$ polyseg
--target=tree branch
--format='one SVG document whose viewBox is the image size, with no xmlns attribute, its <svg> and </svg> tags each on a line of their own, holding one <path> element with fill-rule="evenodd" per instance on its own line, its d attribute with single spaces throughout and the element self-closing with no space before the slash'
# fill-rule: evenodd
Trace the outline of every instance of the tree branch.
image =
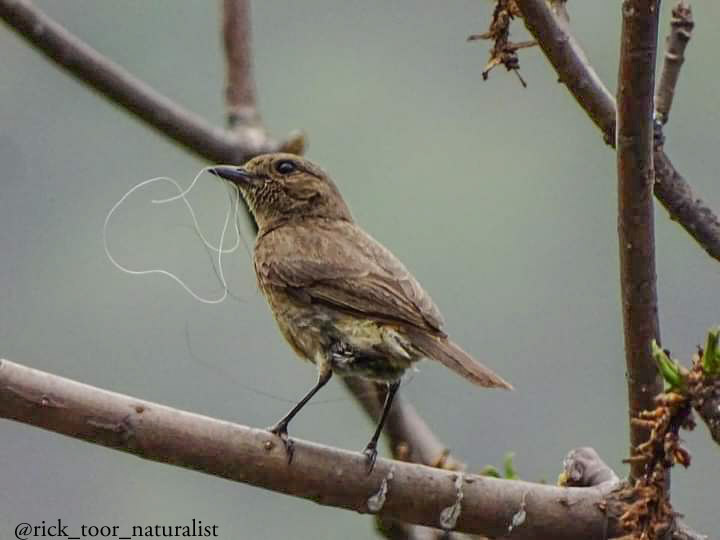
<svg viewBox="0 0 720 540">
<path fill-rule="evenodd" d="M 656 182 L 654 188 L 655 194 L 669 212 L 672 219 L 677 221 L 692 235 L 711 257 L 717 258 L 720 253 L 720 222 L 712 210 L 698 197 L 694 194 L 690 185 L 674 167 L 664 150 L 664 139 L 662 135 L 656 138 L 654 161 Z M 666 48 L 663 67 L 655 98 L 655 106 L 660 129 L 668 120 L 681 68 L 684 62 L 684 51 L 690 39 L 694 25 L 691 7 L 683 0 L 679 0 L 673 9 L 669 35 L 666 40 Z"/>
<path fill-rule="evenodd" d="M 81 82 L 93 88 L 109 100 L 117 104 L 163 134 L 192 152 L 212 162 L 229 163 L 241 163 L 260 153 L 276 151 L 286 147 L 298 148 L 298 135 L 282 145 L 265 137 L 260 140 L 255 132 L 244 130 L 229 132 L 214 128 L 197 115 L 183 108 L 96 51 L 46 15 L 26 0 L 0 0 L 0 17 L 22 37 L 50 59 Z"/>
<path fill-rule="evenodd" d="M 394 400 L 383 431 L 384 437 L 388 441 L 393 457 L 398 460 L 426 465 L 443 469 L 458 471 L 465 469 L 465 464 L 451 456 L 448 449 L 440 442 L 410 402 L 399 393 Z M 461 538 L 458 534 L 446 535 L 441 531 L 404 523 L 391 519 L 379 517 L 377 526 L 381 534 L 391 540 L 451 540 Z M 385 394 L 384 385 L 356 377 L 346 377 L 341 380 L 358 401 L 371 419 L 376 423 L 381 413 Z"/>
<path fill-rule="evenodd" d="M 691 7 L 685 0 L 679 0 L 672 11 L 671 30 L 666 40 L 666 48 L 663 67 L 655 98 L 655 105 L 659 121 L 663 124 L 667 123 L 681 69 L 684 62 L 684 51 L 691 37 L 694 24 Z"/>
<path fill-rule="evenodd" d="M 652 191 L 654 180 L 653 157 L 653 99 L 659 4 L 657 0 L 624 0 L 617 101 L 617 155 L 618 177 L 618 227 L 620 254 L 621 290 L 629 401 L 631 457 L 637 447 L 648 439 L 648 429 L 631 421 L 643 411 L 655 408 L 654 397 L 663 391 L 663 383 L 650 351 L 653 338 L 660 342 L 657 309 L 654 227 Z M 643 465 L 632 462 L 631 467 L 631 478 L 639 478 L 644 474 Z"/>
<path fill-rule="evenodd" d="M 254 81 L 252 75 L 252 58 L 250 32 L 250 8 L 248 0 L 223 0 L 223 20 L 222 24 L 227 66 L 226 97 L 228 125 L 233 128 L 239 125 L 260 125 L 260 119 L 256 106 L 256 97 Z"/>
<path fill-rule="evenodd" d="M 416 524 L 438 527 L 446 509 L 458 503 L 458 488 L 463 495 L 455 530 L 497 536 L 506 535 L 510 524 L 524 502 L 525 520 L 513 528 L 512 537 L 517 540 L 551 537 L 556 540 L 599 538 L 606 532 L 619 533 L 615 517 L 606 515 L 602 510 L 609 495 L 600 488 L 565 488 L 465 474 L 379 458 L 372 474 L 367 476 L 364 459 L 361 454 L 296 440 L 294 461 L 289 467 L 282 444 L 268 432 L 194 414 L 100 389 L 7 361 L 0 360 L 0 416 L 112 448 L 129 452 L 146 459 L 183 467 L 321 503 L 369 514 L 369 505 L 378 508 L 381 515 Z M 384 501 L 378 496 L 383 480 L 388 481 Z"/>
<path fill-rule="evenodd" d="M 654 193 L 669 213 L 670 217 L 681 225 L 711 257 L 720 261 L 720 222 L 713 210 L 706 205 L 702 199 L 695 195 L 691 186 L 686 180 L 675 168 L 663 148 L 659 146 L 655 148 L 654 156 L 655 178 Z"/>
<path fill-rule="evenodd" d="M 572 94 L 596 125 L 602 130 L 605 141 L 614 146 L 615 139 L 614 130 L 616 113 L 614 100 L 608 90 L 597 77 L 586 56 L 564 22 L 558 20 L 543 0 L 516 0 L 528 29 L 533 35 L 557 73 L 560 81 L 565 83 Z M 655 195 L 667 210 L 671 218 L 679 223 L 711 257 L 720 261 L 720 223 L 715 213 L 699 198 L 695 196 L 690 185 L 675 168 L 662 148 L 658 147 L 655 151 Z"/>
<path fill-rule="evenodd" d="M 615 100 L 600 78 L 590 64 L 583 50 L 571 34 L 565 21 L 558 19 L 544 0 L 515 0 L 522 13 L 526 26 L 536 40 L 557 73 L 559 82 L 565 84 L 580 106 L 601 130 L 607 144 L 615 145 Z"/>
</svg>

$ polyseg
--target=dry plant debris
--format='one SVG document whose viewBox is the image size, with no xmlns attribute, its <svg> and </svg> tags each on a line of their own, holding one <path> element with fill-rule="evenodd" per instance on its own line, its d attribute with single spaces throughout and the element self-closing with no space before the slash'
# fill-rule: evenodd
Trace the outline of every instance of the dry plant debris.
<svg viewBox="0 0 720 540">
<path fill-rule="evenodd" d="M 621 524 L 628 533 L 628 538 L 643 540 L 658 540 L 665 537 L 674 523 L 677 515 L 671 506 L 667 489 L 667 471 L 677 463 L 687 468 L 691 462 L 691 455 L 683 445 L 680 436 L 680 429 L 693 430 L 696 424 L 693 411 L 697 412 L 709 428 L 712 438 L 720 445 L 720 338 L 720 330 L 716 329 L 709 332 L 705 349 L 699 348 L 693 359 L 691 369 L 687 369 L 671 358 L 669 353 L 653 342 L 653 356 L 667 385 L 666 391 L 656 397 L 656 409 L 642 412 L 634 421 L 650 430 L 649 439 L 634 449 L 633 454 L 626 462 L 643 462 L 645 474 L 620 492 L 620 498 L 627 507 L 620 518 Z"/>
<path fill-rule="evenodd" d="M 538 43 L 534 41 L 519 42 L 517 43 L 510 41 L 510 26 L 513 19 L 522 15 L 514 0 L 496 0 L 495 7 L 489 29 L 486 33 L 469 35 L 467 41 L 486 40 L 493 40 L 493 45 L 490 51 L 490 59 L 482 72 L 483 80 L 487 80 L 490 71 L 499 65 L 503 65 L 509 71 L 514 71 L 524 88 L 528 86 L 519 73 L 519 60 L 517 50 L 534 46 Z"/>
</svg>

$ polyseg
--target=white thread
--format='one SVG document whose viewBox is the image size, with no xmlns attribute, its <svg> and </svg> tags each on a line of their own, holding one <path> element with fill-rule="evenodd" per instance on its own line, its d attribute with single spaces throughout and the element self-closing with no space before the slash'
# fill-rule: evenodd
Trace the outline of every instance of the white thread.
<svg viewBox="0 0 720 540">
<path fill-rule="evenodd" d="M 219 247 L 216 247 L 209 242 L 204 235 L 201 230 L 195 213 L 187 198 L 187 196 L 194 187 L 201 175 L 215 166 L 209 166 L 200 170 L 191 183 L 184 191 L 174 179 L 167 177 L 159 177 L 146 181 L 149 182 L 166 179 L 173 183 L 178 188 L 179 194 L 165 199 L 154 199 L 150 202 L 154 204 L 163 204 L 182 199 L 188 209 L 193 221 L 194 228 L 204 245 L 213 251 L 218 252 Z M 231 248 L 227 248 L 224 253 L 233 253 L 237 248 L 241 237 L 236 218 L 235 222 L 236 242 Z M 237 203 L 239 203 L 239 189 L 235 185 L 227 183 L 228 186 L 235 191 L 238 197 Z M 237 208 L 235 214 L 237 217 Z M 129 195 L 132 191 L 127 194 Z"/>
<path fill-rule="evenodd" d="M 222 254 L 235 252 L 240 244 L 241 235 L 238 224 L 239 199 L 240 195 L 239 191 L 235 186 L 236 197 L 231 201 L 227 211 L 217 247 L 212 244 L 204 235 L 201 230 L 195 213 L 187 198 L 188 194 L 203 173 L 213 167 L 205 167 L 197 174 L 188 188 L 184 190 L 174 179 L 167 177 L 156 177 L 138 183 L 129 190 L 115 203 L 106 216 L 103 227 L 103 242 L 105 253 L 111 263 L 120 270 L 130 275 L 141 275 L 158 274 L 167 276 L 174 280 L 190 294 L 195 300 L 208 304 L 215 304 L 220 303 L 228 297 L 228 288 L 222 266 Z M 119 263 L 110 252 L 107 237 L 107 230 L 110 219 L 115 212 L 132 193 L 148 185 L 160 181 L 165 181 L 174 185 L 180 194 L 169 198 L 151 200 L 155 204 L 163 204 L 177 200 L 182 199 L 189 211 L 193 221 L 193 225 L 196 232 L 205 246 L 218 254 L 218 276 L 224 292 L 219 298 L 213 299 L 204 298 L 196 293 L 181 279 L 169 271 L 159 268 L 155 268 L 144 270 L 134 270 Z M 231 213 L 233 217 L 236 236 L 236 240 L 233 246 L 229 248 L 223 248 L 225 235 L 229 225 Z"/>
<path fill-rule="evenodd" d="M 174 201 L 180 199 L 185 199 L 188 194 L 192 190 L 199 179 L 205 172 L 218 167 L 235 167 L 231 165 L 227 165 L 217 164 L 202 168 L 194 178 L 190 185 L 184 191 L 179 189 L 180 193 L 179 194 L 165 199 L 153 200 L 152 202 L 156 204 L 162 204 Z"/>
</svg>

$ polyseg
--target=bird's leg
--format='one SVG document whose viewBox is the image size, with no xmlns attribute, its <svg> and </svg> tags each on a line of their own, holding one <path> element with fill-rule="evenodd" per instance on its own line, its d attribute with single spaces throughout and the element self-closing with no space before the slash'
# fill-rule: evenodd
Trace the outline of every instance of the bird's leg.
<svg viewBox="0 0 720 540">
<path fill-rule="evenodd" d="M 370 441 L 365 448 L 363 452 L 366 458 L 367 470 L 368 475 L 372 472 L 377 456 L 377 444 L 390 409 L 395 395 L 400 385 L 400 380 L 398 380 L 388 384 L 383 409 L 376 429 Z"/>
<path fill-rule="evenodd" d="M 292 461 L 294 450 L 293 442 L 288 436 L 287 428 L 289 423 L 304 406 L 331 378 L 332 372 L 329 366 L 322 366 L 319 370 L 317 382 L 309 392 L 281 419 L 275 424 L 266 430 L 278 436 L 285 447 L 289 465 Z"/>
</svg>

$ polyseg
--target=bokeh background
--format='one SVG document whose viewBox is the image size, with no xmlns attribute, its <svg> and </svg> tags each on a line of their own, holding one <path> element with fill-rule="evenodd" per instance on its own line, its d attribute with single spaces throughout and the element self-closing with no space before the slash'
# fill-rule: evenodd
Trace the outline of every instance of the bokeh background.
<svg viewBox="0 0 720 540">
<path fill-rule="evenodd" d="M 262 115 L 277 136 L 301 127 L 309 134 L 309 156 L 332 172 L 359 222 L 404 260 L 444 311 L 452 336 L 516 385 L 513 393 L 479 391 L 437 364 L 423 363 L 401 389 L 453 451 L 475 467 L 497 464 L 510 449 L 523 479 L 554 481 L 569 448 L 591 444 L 620 473 L 627 453 L 626 389 L 619 299 L 614 155 L 553 73 L 538 49 L 522 51 L 521 64 L 528 89 L 500 68 L 481 81 L 488 45 L 464 40 L 487 27 L 492 5 L 481 0 L 253 2 L 256 75 Z M 4 26 L 0 26 L 3 65 L 0 81 L 0 353 L 2 357 L 122 393 L 254 426 L 270 425 L 314 382 L 314 370 L 296 359 L 280 337 L 257 290 L 246 250 L 228 257 L 225 268 L 234 298 L 215 306 L 199 304 L 166 277 L 130 277 L 111 267 L 103 252 L 101 230 L 107 211 L 133 185 L 152 176 L 170 175 L 186 185 L 204 164 L 50 65 Z M 194 518 L 218 525 L 222 538 L 366 538 L 372 536 L 371 519 L 126 455 L 4 420 L 0 423 L 0 537 L 9 538 L 16 523 L 61 519 L 68 524 L 183 524 Z M 70 0 L 36 2 L 88 43 L 166 94 L 219 125 L 223 123 L 223 66 L 216 2 L 169 0 Z M 669 155 L 711 207 L 720 210 L 717 157 L 720 86 L 714 52 L 720 43 L 720 7 L 711 0 L 693 2 L 697 22 L 667 133 Z M 121 262 L 136 269 L 160 266 L 177 273 L 202 295 L 218 294 L 216 276 L 182 205 L 154 207 L 149 199 L 174 193 L 165 186 L 155 186 L 131 196 L 110 223 L 109 246 Z M 664 345 L 686 361 L 710 326 L 720 322 L 717 296 L 720 268 L 659 208 L 656 219 L 660 317 Z M 673 473 L 673 501 L 691 524 L 717 537 L 718 453 L 701 426 L 685 438 L 693 456 L 692 468 Z M 351 449 L 362 449 L 373 427 L 336 380 L 292 423 L 295 436 Z M 572 27 L 601 76 L 612 89 L 616 83 L 620 2 L 571 2 Z M 217 181 L 205 177 L 191 197 L 204 231 L 217 239 L 227 205 L 226 193 Z M 662 30 L 666 34 L 670 2 L 664 2 Z M 514 25 L 514 38 L 525 39 L 521 24 Z"/>
</svg>

